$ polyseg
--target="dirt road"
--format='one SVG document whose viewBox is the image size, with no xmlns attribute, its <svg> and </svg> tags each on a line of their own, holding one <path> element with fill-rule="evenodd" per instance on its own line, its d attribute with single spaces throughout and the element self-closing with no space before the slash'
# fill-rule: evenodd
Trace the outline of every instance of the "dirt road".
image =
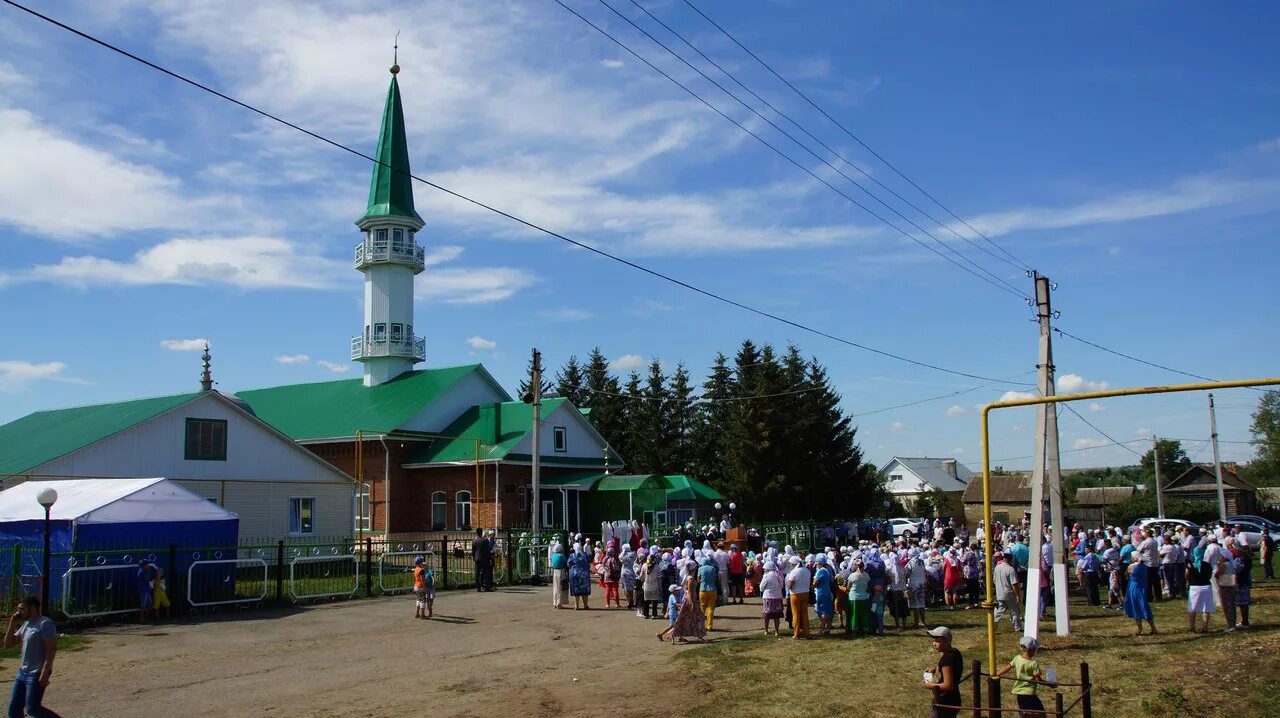
<svg viewBox="0 0 1280 718">
<path fill-rule="evenodd" d="M 177 714 L 196 716 L 486 716 L 599 716 L 606 706 L 609 716 L 670 716 L 669 705 L 654 705 L 651 678 L 671 672 L 671 659 L 684 648 L 656 642 L 655 634 L 666 621 L 644 620 L 627 610 L 552 611 L 548 589 L 517 587 L 486 594 L 467 591 L 441 592 L 434 620 L 413 621 L 413 600 L 407 596 L 343 602 L 283 612 L 260 611 L 150 626 L 114 626 L 88 631 L 88 648 L 60 655 L 47 704 L 68 718 Z M 758 605 L 720 608 L 713 640 L 760 628 Z"/>
</svg>

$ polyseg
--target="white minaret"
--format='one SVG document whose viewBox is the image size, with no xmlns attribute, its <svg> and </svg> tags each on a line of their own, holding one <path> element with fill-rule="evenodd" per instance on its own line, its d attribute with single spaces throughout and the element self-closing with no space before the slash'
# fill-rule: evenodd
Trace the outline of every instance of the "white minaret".
<svg viewBox="0 0 1280 718">
<path fill-rule="evenodd" d="M 355 268 L 364 274 L 364 324 L 362 334 L 351 338 L 351 358 L 364 364 L 364 385 L 375 386 L 394 379 L 425 359 L 425 341 L 414 333 L 414 277 L 425 269 L 424 252 L 414 239 L 424 223 L 414 208 L 412 184 L 401 100 L 396 77 L 400 66 L 392 65 L 392 78 L 386 99 L 369 196 L 367 211 L 356 223 L 365 236 L 355 250 Z"/>
</svg>

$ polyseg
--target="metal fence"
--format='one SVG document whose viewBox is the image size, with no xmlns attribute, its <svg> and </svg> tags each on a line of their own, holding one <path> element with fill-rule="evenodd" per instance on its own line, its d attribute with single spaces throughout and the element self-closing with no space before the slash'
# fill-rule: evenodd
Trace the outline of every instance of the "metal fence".
<svg viewBox="0 0 1280 718">
<path fill-rule="evenodd" d="M 140 612 L 144 593 L 155 593 L 150 578 L 139 573 L 139 564 L 146 560 L 162 571 L 160 582 L 175 612 L 192 613 L 286 605 L 403 593 L 412 589 L 415 560 L 419 555 L 434 574 L 437 590 L 473 587 L 479 577 L 471 554 L 474 535 L 433 534 L 424 536 L 315 539 L 307 541 L 243 542 L 235 546 L 104 546 L 50 554 L 51 610 L 70 620 L 111 620 Z M 43 548 L 25 541 L 0 543 L 0 555 L 8 559 L 0 578 L 0 610 L 11 611 L 25 595 L 40 595 Z M 546 561 L 545 547 L 505 531 L 494 539 L 492 579 L 496 585 L 510 585 L 530 576 L 535 561 Z"/>
</svg>

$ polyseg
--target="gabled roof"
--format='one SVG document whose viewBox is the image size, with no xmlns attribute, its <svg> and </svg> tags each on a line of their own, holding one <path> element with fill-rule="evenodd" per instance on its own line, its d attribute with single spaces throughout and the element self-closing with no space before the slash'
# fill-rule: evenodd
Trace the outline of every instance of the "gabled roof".
<svg viewBox="0 0 1280 718">
<path fill-rule="evenodd" d="M 900 464 L 904 469 L 914 476 L 914 481 L 905 477 L 899 486 L 888 486 L 890 493 L 917 493 L 920 482 L 949 492 L 965 490 L 974 473 L 954 458 L 942 457 L 925 457 L 921 458 L 903 457 L 894 457 L 879 473 L 883 476 L 890 476 L 890 470 L 894 463 Z M 955 462 L 957 476 L 953 477 L 945 470 L 948 461 Z"/>
<path fill-rule="evenodd" d="M 480 364 L 405 372 L 389 382 L 367 388 L 360 378 L 327 382 L 301 384 L 237 392 L 237 396 L 247 402 L 258 417 L 296 441 L 351 438 L 359 430 L 384 433 L 394 431 L 466 376 L 478 372 L 504 395 L 506 395 Z"/>
<path fill-rule="evenodd" d="M 1165 490 L 1192 492 L 1202 490 L 1206 487 L 1216 487 L 1216 474 L 1212 465 L 1204 465 L 1198 464 L 1192 466 L 1167 484 Z M 1253 492 L 1256 488 L 1242 479 L 1230 467 L 1223 465 L 1222 470 L 1224 488 L 1248 492 Z"/>
<path fill-rule="evenodd" d="M 670 486 L 667 492 L 667 501 L 692 501 L 696 500 L 723 501 L 726 497 L 708 485 L 686 475 L 668 475 L 664 477 Z"/>
<path fill-rule="evenodd" d="M 1136 486 L 1106 486 L 1104 487 L 1085 487 L 1076 489 L 1075 504 L 1082 507 L 1101 506 L 1106 506 L 1128 498 L 1136 492 Z"/>
<path fill-rule="evenodd" d="M 201 396 L 201 392 L 37 412 L 0 426 L 0 476 L 17 474 L 41 465 L 122 431 Z"/>
<path fill-rule="evenodd" d="M 1013 474 L 993 474 L 990 478 L 990 487 L 991 499 L 992 503 L 1003 503 L 1030 504 L 1031 498 L 1031 475 L 1027 473 L 1015 473 Z M 962 496 L 962 502 L 968 504 L 983 504 L 982 478 L 981 474 L 973 474 Z"/>
<path fill-rule="evenodd" d="M 589 471 L 540 477 L 540 487 L 549 487 L 582 490 L 590 490 L 596 482 L 604 478 L 605 474 L 599 472 Z"/>
<path fill-rule="evenodd" d="M 410 455 L 404 464 L 417 464 L 476 461 L 476 440 L 487 442 L 496 435 L 496 442 L 482 446 L 481 460 L 505 459 L 532 429 L 532 405 L 518 401 L 510 401 L 496 405 L 497 411 L 487 410 L 494 405 L 472 406 L 440 433 L 458 439 L 440 439 L 425 445 Z M 542 399 L 542 416 L 547 417 L 568 400 L 562 398 Z"/>
<path fill-rule="evenodd" d="M 362 226 L 368 220 L 384 217 L 403 217 L 418 221 L 419 227 L 423 222 L 415 209 L 412 182 L 402 105 L 396 74 L 398 67 L 393 67 L 393 74 L 386 98 L 375 158 L 378 163 L 373 168 L 367 211 L 356 224 Z"/>
</svg>

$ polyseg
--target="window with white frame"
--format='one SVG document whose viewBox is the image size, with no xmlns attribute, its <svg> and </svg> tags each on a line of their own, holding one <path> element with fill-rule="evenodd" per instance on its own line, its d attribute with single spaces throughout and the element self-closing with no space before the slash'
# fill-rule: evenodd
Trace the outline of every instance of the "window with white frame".
<svg viewBox="0 0 1280 718">
<path fill-rule="evenodd" d="M 472 517 L 471 512 L 472 508 L 471 501 L 472 496 L 470 491 L 460 491 L 456 493 L 455 505 L 456 504 L 456 529 L 470 529 Z"/>
<path fill-rule="evenodd" d="M 557 426 L 553 428 L 554 446 L 554 450 L 557 452 L 567 452 L 567 430 L 565 427 Z"/>
<path fill-rule="evenodd" d="M 314 533 L 315 498 L 309 497 L 305 498 L 290 498 L 289 533 L 295 535 L 305 535 Z"/>
<path fill-rule="evenodd" d="M 371 498 L 371 485 L 368 483 L 362 483 L 356 498 L 355 517 L 355 526 L 356 530 L 368 531 L 372 529 Z"/>
</svg>

